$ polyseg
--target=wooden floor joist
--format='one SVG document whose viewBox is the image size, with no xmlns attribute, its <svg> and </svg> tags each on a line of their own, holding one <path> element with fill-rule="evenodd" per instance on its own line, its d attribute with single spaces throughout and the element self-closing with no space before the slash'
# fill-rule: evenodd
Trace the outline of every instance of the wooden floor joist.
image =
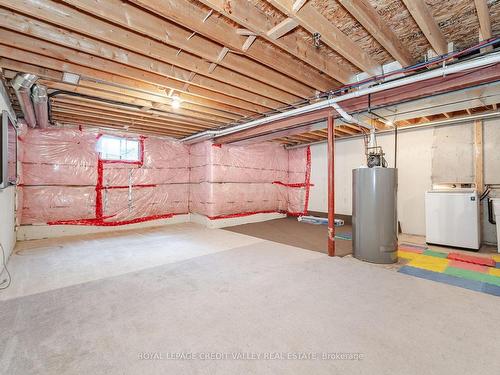
<svg viewBox="0 0 500 375">
<path fill-rule="evenodd" d="M 469 47 L 492 36 L 500 14 L 485 0 L 457 0 L 453 10 L 438 2 L 401 0 L 388 6 L 385 0 L 333 1 L 281 0 L 127 0 L 0 0 L 0 67 L 7 82 L 20 72 L 38 75 L 38 83 L 47 86 L 50 94 L 60 92 L 50 99 L 55 120 L 123 129 L 136 129 L 181 137 L 205 129 L 231 126 L 315 102 L 357 79 L 361 70 L 369 74 L 379 73 L 381 66 L 392 62 L 391 57 L 404 66 L 414 64 L 432 47 L 438 54 L 448 53 L 447 41 L 452 41 L 458 50 Z M 371 108 L 464 88 L 475 78 L 478 85 L 498 79 L 499 66 L 489 66 L 478 72 L 436 78 L 415 86 L 411 90 L 393 89 L 371 96 Z M 430 112 L 389 116 L 391 121 L 401 127 L 497 109 L 492 86 L 488 91 L 471 92 L 476 98 L 466 98 L 468 105 L 448 103 L 442 113 Z M 314 123 L 301 133 L 301 129 L 277 131 L 276 138 L 295 144 L 320 140 L 327 134 Z M 358 127 L 338 121 L 336 136 L 345 137 L 360 134 Z M 350 113 L 361 111 L 366 105 L 366 98 L 359 97 L 345 103 L 344 109 Z M 374 126 L 381 129 L 390 129 L 390 120 L 373 119 Z M 77 77 L 76 82 L 64 81 L 69 72 Z M 270 134 L 251 136 L 262 141 L 267 140 Z M 265 124 L 258 129 L 264 133 L 270 124 Z M 19 103 L 14 103 L 17 113 L 21 116 Z"/>
<path fill-rule="evenodd" d="M 211 17 L 205 22 L 201 22 L 202 10 L 191 2 L 186 0 L 166 1 L 160 2 L 152 0 L 133 0 L 134 3 L 184 26 L 235 51 L 241 50 L 244 42 L 236 28 L 224 22 L 220 22 L 216 17 Z M 335 87 L 338 83 L 327 76 L 320 73 L 317 66 L 310 67 L 301 65 L 291 56 L 279 50 L 273 49 L 260 39 L 254 41 L 252 49 L 246 51 L 245 55 L 252 59 L 280 72 L 304 84 L 321 91 L 326 91 Z M 221 14 L 223 9 L 231 9 L 230 14 L 234 14 L 238 9 L 239 3 L 229 4 L 229 8 L 225 4 L 216 5 L 222 1 L 208 3 L 203 0 L 201 1 Z M 236 55 L 230 55 L 228 60 L 237 64 L 245 60 L 238 59 Z M 248 13 L 247 18 L 253 18 L 256 14 Z M 231 8 L 232 4 L 236 7 Z"/>
<path fill-rule="evenodd" d="M 83 80 L 93 80 L 97 82 L 103 82 L 121 87 L 157 95 L 166 95 L 170 89 L 167 87 L 122 76 L 103 71 L 74 64 L 10 47 L 4 46 L 0 44 L 0 56 L 4 55 L 13 58 L 0 57 L 0 66 L 14 71 L 31 73 L 41 77 L 51 79 L 60 82 L 62 78 L 63 71 L 69 71 L 84 77 Z M 212 91 L 196 86 L 191 86 L 188 93 L 182 92 L 178 94 L 181 99 L 189 103 L 198 104 L 226 110 L 234 107 L 248 110 L 252 112 L 259 113 L 270 110 L 273 107 L 262 106 L 223 94 Z M 266 104 L 282 105 L 283 104 L 266 99 Z M 28 64 L 22 61 L 28 61 L 32 64 Z"/>
</svg>

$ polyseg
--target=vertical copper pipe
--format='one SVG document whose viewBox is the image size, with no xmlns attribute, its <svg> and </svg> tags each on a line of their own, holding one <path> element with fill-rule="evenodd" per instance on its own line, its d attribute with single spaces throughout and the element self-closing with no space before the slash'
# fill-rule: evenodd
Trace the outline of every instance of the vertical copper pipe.
<svg viewBox="0 0 500 375">
<path fill-rule="evenodd" d="M 327 120 L 328 124 L 328 151 L 327 149 L 328 157 L 328 256 L 335 256 L 335 227 L 334 223 L 335 213 L 335 206 L 334 201 L 335 197 L 334 192 L 334 165 L 335 157 L 334 126 L 334 122 L 332 114 L 330 113 Z"/>
</svg>

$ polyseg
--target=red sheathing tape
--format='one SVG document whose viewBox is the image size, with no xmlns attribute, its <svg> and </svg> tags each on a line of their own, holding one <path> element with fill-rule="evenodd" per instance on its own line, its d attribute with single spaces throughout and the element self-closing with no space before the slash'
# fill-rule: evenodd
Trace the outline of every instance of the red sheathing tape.
<svg viewBox="0 0 500 375">
<path fill-rule="evenodd" d="M 97 180 L 95 189 L 96 191 L 96 206 L 95 215 L 97 219 L 102 219 L 103 215 L 103 203 L 102 198 L 103 178 L 103 174 L 104 170 L 103 161 L 98 157 Z"/>
<path fill-rule="evenodd" d="M 135 185 L 128 185 L 110 186 L 105 186 L 100 188 L 106 190 L 115 189 L 127 189 L 131 187 L 132 188 L 147 188 L 156 187 L 159 185 L 155 184 L 139 184 Z"/>
<path fill-rule="evenodd" d="M 46 224 L 50 225 L 76 225 L 99 226 L 118 226 L 131 224 L 149 221 L 161 219 L 170 218 L 177 215 L 183 215 L 181 214 L 171 214 L 166 214 L 154 215 L 133 219 L 121 221 L 113 222 L 107 222 L 103 220 L 107 218 L 99 219 L 85 219 L 53 221 Z"/>
<path fill-rule="evenodd" d="M 305 185 L 306 191 L 304 209 L 303 215 L 307 215 L 308 213 L 308 208 L 310 193 L 310 188 L 311 166 L 311 153 L 310 146 L 307 146 L 306 155 L 306 164 Z"/>
<path fill-rule="evenodd" d="M 282 185 L 282 186 L 294 188 L 301 188 L 309 186 L 314 186 L 314 184 L 310 184 L 308 185 L 305 183 L 286 183 L 279 181 L 273 181 L 272 184 Z"/>
</svg>

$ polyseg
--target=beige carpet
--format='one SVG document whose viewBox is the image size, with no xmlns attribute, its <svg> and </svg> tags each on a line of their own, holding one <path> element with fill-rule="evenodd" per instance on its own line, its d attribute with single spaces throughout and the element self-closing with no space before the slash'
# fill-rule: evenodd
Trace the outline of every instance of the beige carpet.
<svg viewBox="0 0 500 375">
<path fill-rule="evenodd" d="M 302 223 L 295 218 L 291 217 L 279 219 L 261 222 L 246 224 L 224 228 L 226 230 L 259 238 L 301 248 L 324 253 L 327 253 L 327 226 Z M 352 254 L 352 241 L 348 240 L 336 239 L 336 256 L 343 256 Z M 335 228 L 338 233 L 351 233 L 352 229 L 350 225 Z"/>
<path fill-rule="evenodd" d="M 500 341 L 496 339 L 494 327 L 498 326 L 498 298 L 488 295 L 401 274 L 349 258 L 329 257 L 319 252 L 309 251 L 222 230 L 209 230 L 190 224 L 148 230 L 141 236 L 136 231 L 126 234 L 66 239 L 59 244 L 49 241 L 32 241 L 22 252 L 11 257 L 13 284 L 22 286 L 17 295 L 0 302 L 0 374 L 21 375 L 208 374 L 316 374 L 358 374 L 499 374 L 500 367 L 495 355 L 500 352 Z M 41 281 L 46 291 L 36 292 Z M 186 359 L 171 359 L 183 355 Z M 105 277 L 110 270 L 114 276 Z"/>
</svg>

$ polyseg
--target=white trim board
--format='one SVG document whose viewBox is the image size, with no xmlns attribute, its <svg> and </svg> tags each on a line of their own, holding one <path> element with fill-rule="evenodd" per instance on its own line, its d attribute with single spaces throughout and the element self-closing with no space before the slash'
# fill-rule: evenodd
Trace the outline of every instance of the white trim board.
<svg viewBox="0 0 500 375">
<path fill-rule="evenodd" d="M 138 223 L 119 226 L 97 226 L 75 225 L 48 225 L 44 224 L 36 225 L 22 225 L 17 228 L 17 240 L 21 241 L 26 240 L 31 240 L 69 236 L 108 232 L 120 231 L 133 229 L 154 227 L 175 224 L 191 222 L 200 224 L 212 229 L 270 220 L 287 217 L 285 214 L 275 213 L 260 213 L 246 216 L 211 220 L 207 217 L 199 214 L 190 214 L 176 215 L 171 218 L 155 220 Z"/>
</svg>

